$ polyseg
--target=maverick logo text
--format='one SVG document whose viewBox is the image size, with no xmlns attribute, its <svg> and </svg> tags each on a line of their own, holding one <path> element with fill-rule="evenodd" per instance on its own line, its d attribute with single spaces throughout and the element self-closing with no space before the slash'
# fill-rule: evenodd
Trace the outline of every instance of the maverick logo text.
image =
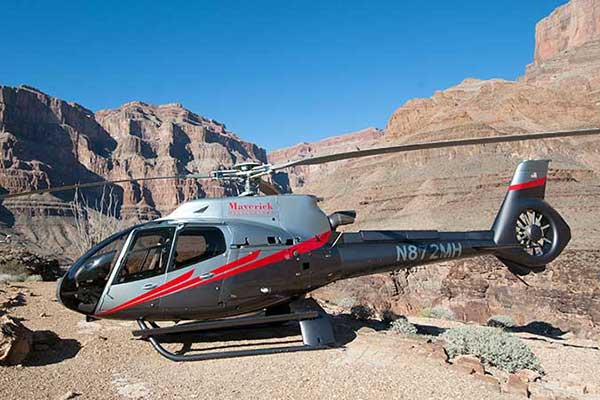
<svg viewBox="0 0 600 400">
<path fill-rule="evenodd" d="M 274 211 L 273 205 L 269 202 L 252 203 L 246 204 L 241 203 L 234 201 L 228 203 L 228 214 L 235 216 L 271 216 Z"/>
</svg>

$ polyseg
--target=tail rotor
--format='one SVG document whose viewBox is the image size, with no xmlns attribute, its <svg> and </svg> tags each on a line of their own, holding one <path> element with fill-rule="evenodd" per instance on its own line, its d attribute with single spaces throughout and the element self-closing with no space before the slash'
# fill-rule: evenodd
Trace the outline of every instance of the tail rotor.
<svg viewBox="0 0 600 400">
<path fill-rule="evenodd" d="M 499 248 L 494 254 L 514 273 L 518 275 L 526 275 L 532 272 L 540 272 L 545 270 L 546 264 L 552 261 L 559 256 L 569 242 L 571 237 L 570 228 L 557 211 L 544 201 L 549 160 L 528 160 L 519 164 L 500 210 L 493 225 L 494 239 Z"/>
</svg>

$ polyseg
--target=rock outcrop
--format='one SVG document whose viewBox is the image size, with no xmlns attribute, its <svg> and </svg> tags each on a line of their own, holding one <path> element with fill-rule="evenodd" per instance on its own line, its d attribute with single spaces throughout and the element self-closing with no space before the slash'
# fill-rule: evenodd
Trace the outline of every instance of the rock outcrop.
<svg viewBox="0 0 600 400">
<path fill-rule="evenodd" d="M 536 27 L 535 56 L 532 64 L 527 66 L 525 75 L 518 80 L 534 85 L 557 89 L 588 98 L 590 102 L 597 104 L 600 100 L 600 4 L 595 0 L 573 0 L 558 8 L 550 15 L 539 22 Z"/>
<path fill-rule="evenodd" d="M 536 26 L 535 48 L 534 63 L 539 64 L 558 55 L 567 50 L 582 46 L 586 43 L 596 40 L 600 40 L 600 3 L 596 0 L 572 0 L 564 5 L 557 8 L 547 17 L 538 22 Z"/>
<path fill-rule="evenodd" d="M 180 104 L 150 105 L 140 102 L 131 102 L 113 110 L 101 110 L 96 113 L 96 119 L 116 141 L 117 145 L 111 157 L 113 164 L 109 175 L 114 179 L 121 179 L 130 176 L 144 176 L 148 177 L 184 174 L 191 172 L 207 172 L 222 166 L 230 166 L 240 161 L 251 160 L 266 161 L 266 152 L 254 144 L 244 141 L 226 129 L 224 124 L 193 113 Z M 139 213 L 145 210 L 162 213 L 171 211 L 180 203 L 188 199 L 207 196 L 216 197 L 232 193 L 232 188 L 219 182 L 186 180 L 180 182 L 172 180 L 169 181 L 153 181 L 123 185 L 123 211 L 132 214 Z"/>
<path fill-rule="evenodd" d="M 467 79 L 456 86 L 442 91 L 438 91 L 429 99 L 418 99 L 410 100 L 392 114 L 386 128 L 386 136 L 390 139 L 403 141 L 452 139 L 464 137 L 563 129 L 579 127 L 593 126 L 600 121 L 600 107 L 579 92 L 564 91 L 529 84 L 498 79 L 489 80 Z"/>
</svg>

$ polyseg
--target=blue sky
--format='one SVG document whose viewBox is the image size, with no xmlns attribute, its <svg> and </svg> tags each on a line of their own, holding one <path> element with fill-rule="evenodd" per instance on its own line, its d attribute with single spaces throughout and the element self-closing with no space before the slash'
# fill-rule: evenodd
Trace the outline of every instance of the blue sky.
<svg viewBox="0 0 600 400">
<path fill-rule="evenodd" d="M 116 107 L 125 102 L 136 100 L 153 103 L 179 102 L 196 113 L 224 122 L 235 133 L 268 149 L 273 149 L 372 126 L 383 128 L 392 112 L 410 98 L 431 96 L 434 91 L 455 85 L 467 77 L 513 79 L 523 74 L 525 65 L 533 58 L 535 23 L 565 1 L 546 0 L 452 1 L 260 1 L 81 1 L 34 1 L 0 0 L 0 47 L 3 56 L 0 65 L 0 84 L 10 85 L 29 84 L 55 96 L 79 103 L 93 110 Z"/>
</svg>

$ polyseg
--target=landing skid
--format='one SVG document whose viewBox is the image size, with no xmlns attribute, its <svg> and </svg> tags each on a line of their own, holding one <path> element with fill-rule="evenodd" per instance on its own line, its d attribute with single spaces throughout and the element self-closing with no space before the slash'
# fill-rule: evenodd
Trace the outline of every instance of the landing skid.
<svg viewBox="0 0 600 400">
<path fill-rule="evenodd" d="M 157 352 L 171 361 L 196 361 L 226 358 L 323 349 L 335 346 L 335 339 L 330 318 L 316 302 L 309 300 L 302 304 L 292 305 L 293 312 L 279 315 L 244 317 L 197 322 L 193 322 L 167 327 L 160 327 L 154 322 L 141 319 L 137 321 L 140 329 L 132 332 L 133 335 L 149 341 Z M 299 322 L 303 345 L 255 348 L 246 350 L 233 350 L 186 355 L 172 352 L 163 347 L 159 339 L 178 334 L 209 332 L 226 329 L 249 328 L 267 330 L 274 330 L 270 324 L 293 321 Z"/>
</svg>

